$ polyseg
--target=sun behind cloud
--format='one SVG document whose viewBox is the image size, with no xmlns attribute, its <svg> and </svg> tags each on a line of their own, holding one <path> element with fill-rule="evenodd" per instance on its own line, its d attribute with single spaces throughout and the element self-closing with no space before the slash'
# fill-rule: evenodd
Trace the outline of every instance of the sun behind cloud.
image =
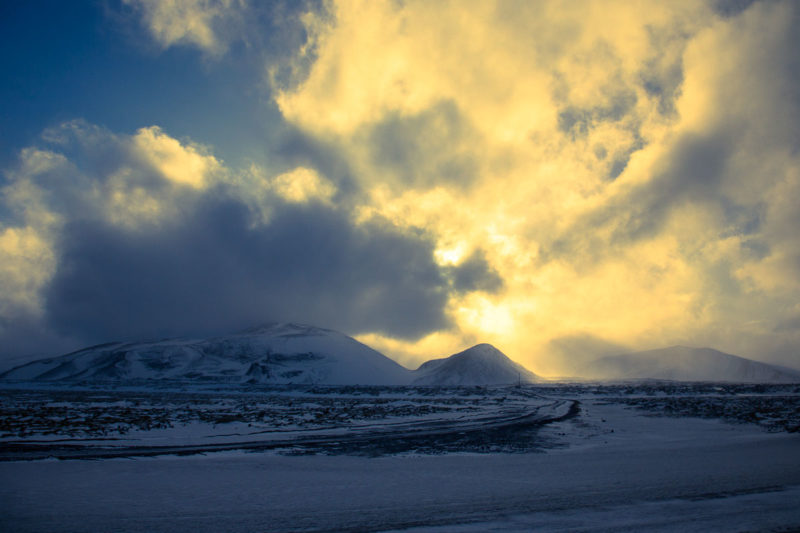
<svg viewBox="0 0 800 533">
<path fill-rule="evenodd" d="M 455 263 L 470 250 L 481 250 L 505 283 L 501 294 L 451 295 L 449 310 L 459 334 L 492 341 L 537 370 L 559 371 L 547 358 L 547 345 L 560 337 L 586 333 L 620 344 L 643 346 L 675 341 L 710 342 L 738 353 L 753 350 L 771 335 L 769 328 L 751 328 L 779 294 L 759 285 L 755 272 L 776 258 L 752 256 L 750 245 L 763 240 L 765 227 L 753 225 L 780 204 L 765 202 L 773 188 L 796 187 L 797 156 L 790 156 L 797 132 L 779 115 L 786 111 L 775 91 L 797 80 L 789 66 L 794 6 L 784 3 L 757 5 L 730 19 L 699 2 L 651 3 L 647 2 L 447 3 L 332 2 L 326 15 L 306 19 L 316 55 L 306 80 L 279 92 L 276 101 L 285 117 L 310 133 L 336 145 L 346 155 L 371 199 L 362 209 L 383 214 L 401 225 L 424 227 L 436 237 L 438 258 Z M 780 283 L 770 270 L 771 289 L 794 286 L 790 276 Z M 730 333 L 736 324 L 750 324 L 747 336 Z M 781 239 L 764 246 L 772 250 L 794 244 Z M 423 355 L 413 344 L 402 349 Z"/>
</svg>

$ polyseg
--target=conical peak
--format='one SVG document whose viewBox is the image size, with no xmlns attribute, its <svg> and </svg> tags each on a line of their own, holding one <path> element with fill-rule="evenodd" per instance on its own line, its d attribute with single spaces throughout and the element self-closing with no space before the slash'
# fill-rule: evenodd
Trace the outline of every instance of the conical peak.
<svg viewBox="0 0 800 533">
<path fill-rule="evenodd" d="M 490 344 L 486 343 L 480 343 L 454 355 L 454 357 L 463 356 L 477 357 L 508 358 L 505 354 Z"/>
</svg>

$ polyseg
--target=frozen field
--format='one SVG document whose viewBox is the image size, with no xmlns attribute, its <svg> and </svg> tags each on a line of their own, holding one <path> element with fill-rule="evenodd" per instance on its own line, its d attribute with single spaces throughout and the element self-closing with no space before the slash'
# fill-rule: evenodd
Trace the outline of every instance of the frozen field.
<svg viewBox="0 0 800 533">
<path fill-rule="evenodd" d="M 375 456 L 400 453 L 491 452 L 531 451 L 546 444 L 533 434 L 544 425 L 576 416 L 580 409 L 578 400 L 544 394 L 531 388 L 283 387 L 242 391 L 232 387 L 201 390 L 137 390 L 129 387 L 115 390 L 4 390 L 0 427 L 0 460 L 134 457 L 236 450 L 273 451 L 284 454 L 328 453 Z"/>
<path fill-rule="evenodd" d="M 0 463 L 0 530 L 7 531 L 526 531 L 792 531 L 800 528 L 800 399 L 796 386 L 651 385 L 588 386 L 584 385 L 478 389 L 322 388 L 150 390 L 131 387 L 110 391 L 8 389 L 2 392 Z"/>
</svg>

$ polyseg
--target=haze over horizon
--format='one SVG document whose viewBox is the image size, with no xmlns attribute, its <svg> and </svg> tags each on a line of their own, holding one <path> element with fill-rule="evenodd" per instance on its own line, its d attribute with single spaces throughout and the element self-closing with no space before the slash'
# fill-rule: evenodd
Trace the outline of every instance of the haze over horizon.
<svg viewBox="0 0 800 533">
<path fill-rule="evenodd" d="M 760 361 L 800 368 L 800 37 L 800 5 L 789 1 L 591 2 L 398 2 L 198 0 L 112 0 L 86 3 L 24 2 L 0 6 L 1 53 L 0 131 L 0 367 L 19 357 L 54 355 L 104 341 L 225 333 L 269 321 L 296 321 L 341 330 L 409 367 L 486 341 L 540 375 L 566 374 L 568 360 L 676 345 L 705 346 Z"/>
</svg>

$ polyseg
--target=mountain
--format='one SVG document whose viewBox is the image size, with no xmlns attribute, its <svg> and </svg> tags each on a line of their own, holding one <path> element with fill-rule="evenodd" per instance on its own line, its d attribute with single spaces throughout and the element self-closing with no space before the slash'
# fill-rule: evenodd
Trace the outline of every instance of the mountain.
<svg viewBox="0 0 800 533">
<path fill-rule="evenodd" d="M 109 343 L 95 346 L 57 357 L 35 361 L 12 369 L 0 375 L 0 379 L 48 381 L 190 380 L 195 381 L 269 383 L 273 384 L 306 383 L 341 385 L 367 384 L 372 385 L 405 385 L 411 380 L 412 372 L 387 357 L 350 337 L 336 331 L 305 325 L 276 323 L 250 329 L 231 335 L 205 339 L 170 339 L 151 342 Z"/>
<path fill-rule="evenodd" d="M 519 381 L 527 383 L 541 381 L 539 377 L 513 361 L 500 351 L 488 344 L 479 344 L 464 351 L 445 358 L 431 360 L 424 363 L 413 373 L 418 376 L 413 380 L 412 385 L 466 386 L 483 385 L 513 384 Z"/>
<path fill-rule="evenodd" d="M 599 358 L 587 366 L 581 374 L 586 377 L 601 379 L 658 379 L 684 381 L 757 382 L 764 383 L 791 383 L 800 382 L 800 372 L 790 369 L 755 361 L 707 348 L 695 348 L 680 346 L 674 346 L 668 348 L 645 351 Z"/>
<path fill-rule="evenodd" d="M 136 380 L 284 384 L 368 385 L 483 385 L 538 381 L 539 377 L 512 361 L 500 351 L 487 344 L 481 344 L 447 358 L 428 361 L 415 371 L 408 370 L 382 354 L 348 336 L 332 330 L 306 325 L 287 323 L 274 323 L 242 331 L 235 334 L 204 339 L 170 339 L 140 342 L 116 342 L 97 345 L 57 357 L 42 359 L 18 366 L 0 375 L 1 380 L 60 382 L 64 381 L 121 382 Z"/>
</svg>

